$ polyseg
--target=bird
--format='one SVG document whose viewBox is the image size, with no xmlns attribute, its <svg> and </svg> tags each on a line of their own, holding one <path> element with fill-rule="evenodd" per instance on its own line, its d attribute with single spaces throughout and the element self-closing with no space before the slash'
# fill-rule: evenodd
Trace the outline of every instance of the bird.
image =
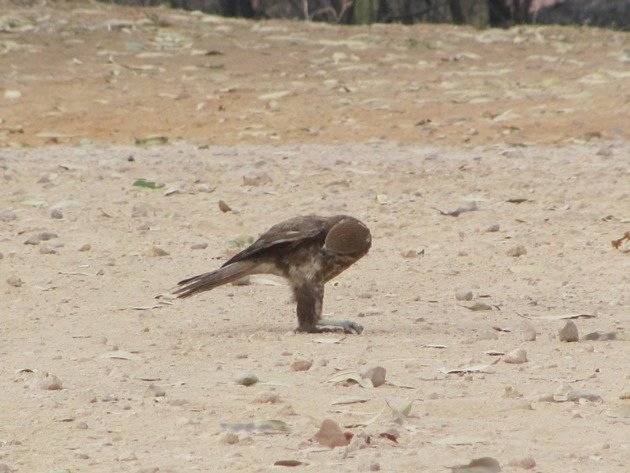
<svg viewBox="0 0 630 473">
<path fill-rule="evenodd" d="M 326 217 L 314 215 L 294 217 L 274 225 L 249 246 L 229 259 L 218 269 L 181 280 L 172 293 L 179 298 L 185 298 L 200 293 L 254 274 L 270 274 L 285 278 L 291 287 L 297 307 L 298 332 L 317 333 L 330 330 L 332 326 L 351 334 L 360 334 L 363 330 L 361 324 L 348 320 L 334 320 L 321 318 L 325 283 L 334 278 L 368 253 L 372 243 L 371 232 L 363 222 L 349 215 L 338 215 Z"/>
</svg>

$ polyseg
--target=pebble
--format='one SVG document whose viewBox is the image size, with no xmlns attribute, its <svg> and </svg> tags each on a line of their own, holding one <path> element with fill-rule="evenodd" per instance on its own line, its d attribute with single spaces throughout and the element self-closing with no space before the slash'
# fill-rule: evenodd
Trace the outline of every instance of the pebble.
<svg viewBox="0 0 630 473">
<path fill-rule="evenodd" d="M 558 331 L 558 339 L 562 342 L 577 342 L 579 339 L 579 335 L 578 330 L 576 324 L 572 321 L 567 321 L 563 327 Z"/>
<path fill-rule="evenodd" d="M 22 280 L 19 277 L 15 276 L 11 276 L 7 278 L 6 282 L 11 286 L 16 287 L 20 287 L 24 284 Z"/>
<path fill-rule="evenodd" d="M 510 248 L 506 251 L 506 255 L 513 257 L 519 257 L 527 254 L 527 252 L 526 248 L 522 245 L 517 245 Z"/>
<path fill-rule="evenodd" d="M 63 214 L 62 210 L 56 208 L 52 209 L 52 210 L 50 215 L 52 219 L 61 219 L 63 218 Z"/>
<path fill-rule="evenodd" d="M 509 466 L 518 467 L 524 469 L 532 469 L 536 466 L 536 462 L 534 458 L 530 456 L 526 456 L 524 457 L 516 458 L 509 461 L 508 464 Z"/>
<path fill-rule="evenodd" d="M 135 453 L 131 451 L 129 452 L 124 453 L 117 459 L 120 461 L 132 461 L 137 460 L 137 457 Z"/>
<path fill-rule="evenodd" d="M 325 419 L 322 423 L 319 430 L 313 438 L 319 444 L 327 447 L 332 448 L 348 445 L 349 442 L 339 425 L 333 420 L 329 419 Z"/>
<path fill-rule="evenodd" d="M 251 373 L 241 373 L 235 377 L 235 382 L 240 385 L 247 386 L 251 386 L 259 382 L 259 379 L 255 374 Z"/>
<path fill-rule="evenodd" d="M 525 350 L 521 349 L 515 349 L 505 355 L 504 360 L 505 363 L 514 364 L 521 364 L 527 362 L 527 355 Z"/>
<path fill-rule="evenodd" d="M 380 471 L 381 467 L 379 463 L 374 461 L 370 461 L 362 467 L 360 467 L 361 470 L 366 471 Z"/>
<path fill-rule="evenodd" d="M 81 246 L 78 251 L 83 252 L 90 251 L 91 249 L 91 245 L 89 244 L 85 244 Z"/>
<path fill-rule="evenodd" d="M 9 222 L 7 221 L 12 221 L 16 219 L 16 213 L 11 210 L 5 210 L 1 212 L 0 213 L 0 221 Z"/>
<path fill-rule="evenodd" d="M 455 294 L 455 299 L 459 301 L 471 301 L 473 297 L 473 295 L 472 291 L 456 291 Z"/>
<path fill-rule="evenodd" d="M 44 244 L 39 246 L 39 250 L 40 254 L 57 254 L 57 248 L 53 245 L 48 244 Z"/>
<path fill-rule="evenodd" d="M 87 430 L 88 428 L 88 426 L 86 422 L 82 421 L 76 424 L 75 428 L 79 430 Z"/>
<path fill-rule="evenodd" d="M 150 384 L 145 392 L 145 397 L 162 397 L 166 396 L 166 393 L 164 389 L 159 386 L 154 384 Z"/>
<path fill-rule="evenodd" d="M 486 230 L 486 232 L 490 232 L 490 233 L 494 232 L 498 232 L 500 229 L 500 225 L 498 224 L 491 224 Z"/>
<path fill-rule="evenodd" d="M 386 369 L 380 366 L 376 366 L 369 369 L 362 374 L 363 378 L 370 379 L 374 387 L 378 387 L 384 384 L 386 380 Z"/>
<path fill-rule="evenodd" d="M 147 256 L 154 257 L 160 257 L 169 255 L 169 253 L 165 250 L 155 245 L 151 247 L 146 251 Z"/>
<path fill-rule="evenodd" d="M 254 403 L 265 404 L 276 404 L 280 402 L 280 397 L 278 393 L 271 391 L 263 391 L 258 394 L 253 400 Z"/>
<path fill-rule="evenodd" d="M 27 239 L 24 243 L 26 245 L 39 245 L 41 239 L 40 235 L 36 234 L 38 235 L 33 235 Z"/>
<path fill-rule="evenodd" d="M 190 248 L 193 250 L 202 250 L 207 248 L 208 247 L 208 243 L 204 243 L 199 243 L 191 244 Z"/>
<path fill-rule="evenodd" d="M 522 322 L 518 327 L 518 331 L 523 341 L 535 341 L 537 336 L 536 330 L 527 322 Z"/>
<path fill-rule="evenodd" d="M 291 369 L 294 371 L 308 371 L 311 367 L 313 363 L 313 361 L 309 359 L 297 359 L 291 363 Z"/>
<path fill-rule="evenodd" d="M 249 172 L 242 177 L 244 185 L 249 186 L 259 186 L 273 182 L 271 178 L 266 172 L 259 170 L 254 170 Z"/>
<path fill-rule="evenodd" d="M 232 210 L 230 206 L 224 201 L 223 200 L 219 200 L 218 202 L 218 206 L 221 212 L 226 213 L 231 211 Z"/>
<path fill-rule="evenodd" d="M 62 381 L 56 376 L 47 372 L 41 372 L 36 375 L 29 383 L 30 388 L 36 390 L 62 390 Z"/>
<path fill-rule="evenodd" d="M 239 439 L 238 435 L 232 432 L 227 432 L 222 435 L 220 439 L 220 443 L 224 445 L 234 445 L 238 443 Z"/>
</svg>

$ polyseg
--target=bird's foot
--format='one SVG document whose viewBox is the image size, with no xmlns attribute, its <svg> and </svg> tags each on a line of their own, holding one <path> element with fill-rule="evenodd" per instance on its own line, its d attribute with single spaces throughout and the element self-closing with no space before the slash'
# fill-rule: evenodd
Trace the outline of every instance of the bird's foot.
<svg viewBox="0 0 630 473">
<path fill-rule="evenodd" d="M 348 320 L 332 320 L 322 319 L 317 321 L 315 326 L 310 330 L 303 330 L 313 333 L 313 332 L 317 333 L 338 331 L 338 328 L 342 329 L 344 333 L 349 334 L 354 334 L 358 335 L 362 333 L 363 329 L 363 326 L 355 322 Z"/>
<path fill-rule="evenodd" d="M 345 320 L 341 322 L 341 326 L 344 332 L 343 333 L 360 335 L 361 334 L 363 330 L 363 326 L 355 322 L 349 320 Z"/>
</svg>

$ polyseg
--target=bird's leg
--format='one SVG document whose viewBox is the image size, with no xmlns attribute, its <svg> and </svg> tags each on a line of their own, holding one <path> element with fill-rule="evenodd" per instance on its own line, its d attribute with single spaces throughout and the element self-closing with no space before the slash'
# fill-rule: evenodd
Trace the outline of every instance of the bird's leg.
<svg viewBox="0 0 630 473">
<path fill-rule="evenodd" d="M 354 322 L 346 320 L 336 320 L 322 319 L 321 317 L 324 293 L 324 285 L 323 281 L 307 281 L 294 288 L 297 304 L 297 315 L 299 324 L 297 330 L 298 331 L 313 333 L 326 331 L 320 327 L 330 326 L 335 327 L 341 327 L 345 333 L 354 334 L 360 334 L 363 330 L 362 326 Z"/>
</svg>

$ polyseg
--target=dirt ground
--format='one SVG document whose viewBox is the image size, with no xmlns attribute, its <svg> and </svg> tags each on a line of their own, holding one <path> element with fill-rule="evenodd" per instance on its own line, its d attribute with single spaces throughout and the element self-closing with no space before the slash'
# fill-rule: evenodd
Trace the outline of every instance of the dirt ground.
<svg viewBox="0 0 630 473">
<path fill-rule="evenodd" d="M 143 10 L 83 2 L 14 3 L 0 0 L 0 467 L 0 472 L 91 472 L 282 471 L 274 462 L 295 459 L 298 471 L 445 471 L 484 456 L 496 459 L 505 471 L 627 473 L 630 462 L 630 347 L 628 343 L 630 267 L 627 241 L 616 250 L 610 243 L 630 229 L 629 34 L 592 29 L 538 28 L 481 31 L 450 26 L 395 26 L 347 27 L 274 21 L 253 23 L 158 9 Z M 327 286 L 324 314 L 359 321 L 366 329 L 361 336 L 295 334 L 296 318 L 287 286 L 270 277 L 252 278 L 247 285 L 229 285 L 187 300 L 155 299 L 182 278 L 212 269 L 269 226 L 293 215 L 353 214 L 371 227 L 374 243 L 369 254 Z M 386 384 L 375 388 L 333 381 L 342 373 L 363 373 L 374 365 L 386 368 Z M 313 440 L 324 418 L 337 422 L 351 444 L 331 449 Z M 570 344 L 557 337 L 571 315 L 581 340 Z M 261 380 L 249 388 L 234 381 L 243 373 L 253 373 Z M 616 340 L 583 340 L 597 330 Z M 133 185 L 140 177 L 157 184 L 155 189 Z M 473 300 L 455 299 L 469 290 Z M 459 216 L 441 214 L 461 207 Z M 232 209 L 221 212 L 220 199 Z"/>
</svg>

